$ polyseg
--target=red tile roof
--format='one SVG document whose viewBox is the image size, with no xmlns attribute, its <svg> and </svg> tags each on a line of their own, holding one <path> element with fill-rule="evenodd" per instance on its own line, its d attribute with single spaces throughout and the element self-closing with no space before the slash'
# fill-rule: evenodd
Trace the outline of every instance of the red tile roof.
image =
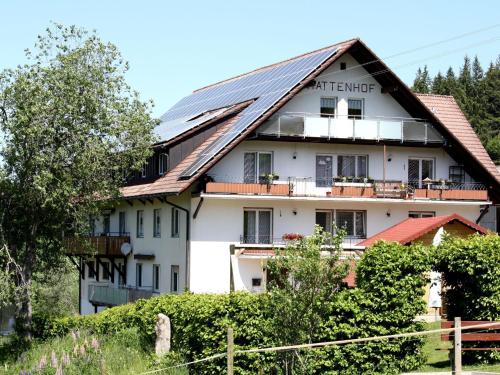
<svg viewBox="0 0 500 375">
<path fill-rule="evenodd" d="M 418 98 L 425 106 L 431 110 L 434 114 L 442 123 L 470 153 L 471 156 L 480 164 L 500 183 L 500 175 L 499 171 L 489 156 L 475 132 L 458 105 L 455 99 L 451 96 L 428 94 L 415 94 Z"/>
<path fill-rule="evenodd" d="M 379 240 L 383 240 L 389 242 L 397 242 L 403 244 L 407 244 L 419 238 L 427 233 L 455 220 L 456 220 L 476 231 L 483 234 L 488 233 L 487 229 L 457 214 L 451 214 L 453 215 L 431 217 L 429 218 L 409 218 L 385 230 L 380 232 L 358 244 L 358 246 L 363 246 L 367 247 L 372 245 Z"/>
</svg>

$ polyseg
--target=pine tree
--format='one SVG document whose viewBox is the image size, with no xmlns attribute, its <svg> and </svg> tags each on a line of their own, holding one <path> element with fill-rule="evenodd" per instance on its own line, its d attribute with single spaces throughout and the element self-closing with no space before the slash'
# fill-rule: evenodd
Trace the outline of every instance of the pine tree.
<svg viewBox="0 0 500 375">
<path fill-rule="evenodd" d="M 419 68 L 416 75 L 413 86 L 413 91 L 421 93 L 430 93 L 431 81 L 427 67 L 425 65 L 423 71 Z"/>
<path fill-rule="evenodd" d="M 432 88 L 431 90 L 433 94 L 445 95 L 449 95 L 449 91 L 447 89 L 446 81 L 445 77 L 440 73 L 442 72 L 438 72 L 438 73 L 435 77 L 432 82 Z"/>
</svg>

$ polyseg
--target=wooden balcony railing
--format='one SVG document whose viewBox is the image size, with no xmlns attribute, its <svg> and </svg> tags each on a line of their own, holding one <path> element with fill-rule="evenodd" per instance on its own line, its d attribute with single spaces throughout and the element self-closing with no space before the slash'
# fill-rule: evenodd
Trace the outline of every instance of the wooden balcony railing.
<svg viewBox="0 0 500 375">
<path fill-rule="evenodd" d="M 124 243 L 130 243 L 130 234 L 110 233 L 106 233 L 98 236 L 80 237 L 68 237 L 64 239 L 64 245 L 69 255 L 97 255 L 118 256 L 122 256 L 121 247 Z"/>
<path fill-rule="evenodd" d="M 332 177 L 327 181 L 320 181 L 309 178 L 289 177 L 287 181 L 275 181 L 271 183 L 246 183 L 224 178 L 216 182 L 207 182 L 205 189 L 205 193 L 216 194 L 267 195 L 276 196 L 292 196 L 296 197 L 305 196 L 329 197 L 344 198 L 368 198 L 401 199 L 455 200 L 474 201 L 487 201 L 489 196 L 485 185 L 478 183 L 450 184 L 446 185 L 438 184 L 431 185 L 427 188 L 416 188 L 402 181 L 390 180 L 383 181 L 373 180 L 364 183 L 354 182 L 336 182 Z M 325 187 L 330 189 L 325 191 Z"/>
</svg>

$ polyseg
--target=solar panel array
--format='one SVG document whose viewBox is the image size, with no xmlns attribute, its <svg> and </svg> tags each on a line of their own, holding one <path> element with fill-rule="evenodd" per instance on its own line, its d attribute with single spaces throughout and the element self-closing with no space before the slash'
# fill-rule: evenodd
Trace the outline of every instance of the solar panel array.
<svg viewBox="0 0 500 375">
<path fill-rule="evenodd" d="M 197 116 L 193 119 L 194 116 L 188 116 L 180 119 L 176 119 L 168 121 L 162 121 L 155 129 L 155 133 L 159 136 L 160 140 L 164 141 L 169 140 L 194 128 L 222 114 L 234 106 L 229 106 L 231 107 L 226 107 L 209 112 L 200 116 Z"/>
<path fill-rule="evenodd" d="M 173 121 L 177 119 L 189 118 L 208 111 L 229 106 L 256 98 L 253 103 L 240 113 L 239 119 L 221 136 L 203 150 L 195 161 L 185 170 L 181 173 L 180 178 L 189 178 L 247 128 L 257 119 L 329 57 L 336 53 L 337 49 L 329 49 L 299 58 L 219 84 L 204 89 L 184 98 L 162 116 L 162 121 Z"/>
</svg>

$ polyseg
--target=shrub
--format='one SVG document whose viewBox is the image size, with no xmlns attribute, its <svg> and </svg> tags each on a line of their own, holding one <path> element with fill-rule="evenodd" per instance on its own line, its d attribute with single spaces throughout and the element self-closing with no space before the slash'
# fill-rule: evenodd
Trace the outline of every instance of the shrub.
<svg viewBox="0 0 500 375">
<path fill-rule="evenodd" d="M 276 346 L 280 344 L 270 309 L 270 303 L 268 294 L 252 294 L 239 292 L 226 295 L 201 295 L 197 294 L 165 295 L 105 310 L 99 314 L 77 317 L 51 319 L 47 317 L 36 316 L 36 333 L 46 338 L 65 334 L 74 328 L 87 329 L 99 334 L 108 334 L 122 331 L 134 326 L 152 352 L 155 334 L 154 330 L 157 314 L 161 312 L 170 317 L 172 326 L 172 349 L 176 355 L 188 361 L 226 352 L 227 326 L 234 327 L 236 350 L 241 349 Z M 311 341 L 319 342 L 415 331 L 421 329 L 421 325 L 413 320 L 416 315 L 422 313 L 425 306 L 422 298 L 426 281 L 423 273 L 429 269 L 429 250 L 420 246 L 407 247 L 394 244 L 378 243 L 364 255 L 358 265 L 358 289 L 337 291 L 326 306 L 319 327 L 312 336 Z M 295 373 L 320 374 L 393 374 L 416 368 L 423 362 L 421 347 L 424 339 L 411 338 L 352 345 L 347 345 L 301 351 L 301 356 L 308 366 Z M 277 358 L 275 353 L 235 355 L 235 372 L 239 374 L 278 373 L 275 365 Z M 225 358 L 215 360 L 190 367 L 191 372 L 199 374 L 219 374 L 225 371 Z"/>
<path fill-rule="evenodd" d="M 436 259 L 436 268 L 442 275 L 444 291 L 443 301 L 448 320 L 452 320 L 456 317 L 460 317 L 464 320 L 489 321 L 500 320 L 500 237 L 496 235 L 476 235 L 466 238 L 446 237 L 438 248 Z M 500 360 L 500 353 L 480 351 L 478 352 L 468 351 L 463 354 L 464 362 L 472 362 L 493 359 Z M 464 346 L 477 346 L 477 343 L 463 343 Z M 480 347 L 485 347 L 488 343 L 481 343 Z M 493 343 L 495 347 L 498 343 Z"/>
</svg>

